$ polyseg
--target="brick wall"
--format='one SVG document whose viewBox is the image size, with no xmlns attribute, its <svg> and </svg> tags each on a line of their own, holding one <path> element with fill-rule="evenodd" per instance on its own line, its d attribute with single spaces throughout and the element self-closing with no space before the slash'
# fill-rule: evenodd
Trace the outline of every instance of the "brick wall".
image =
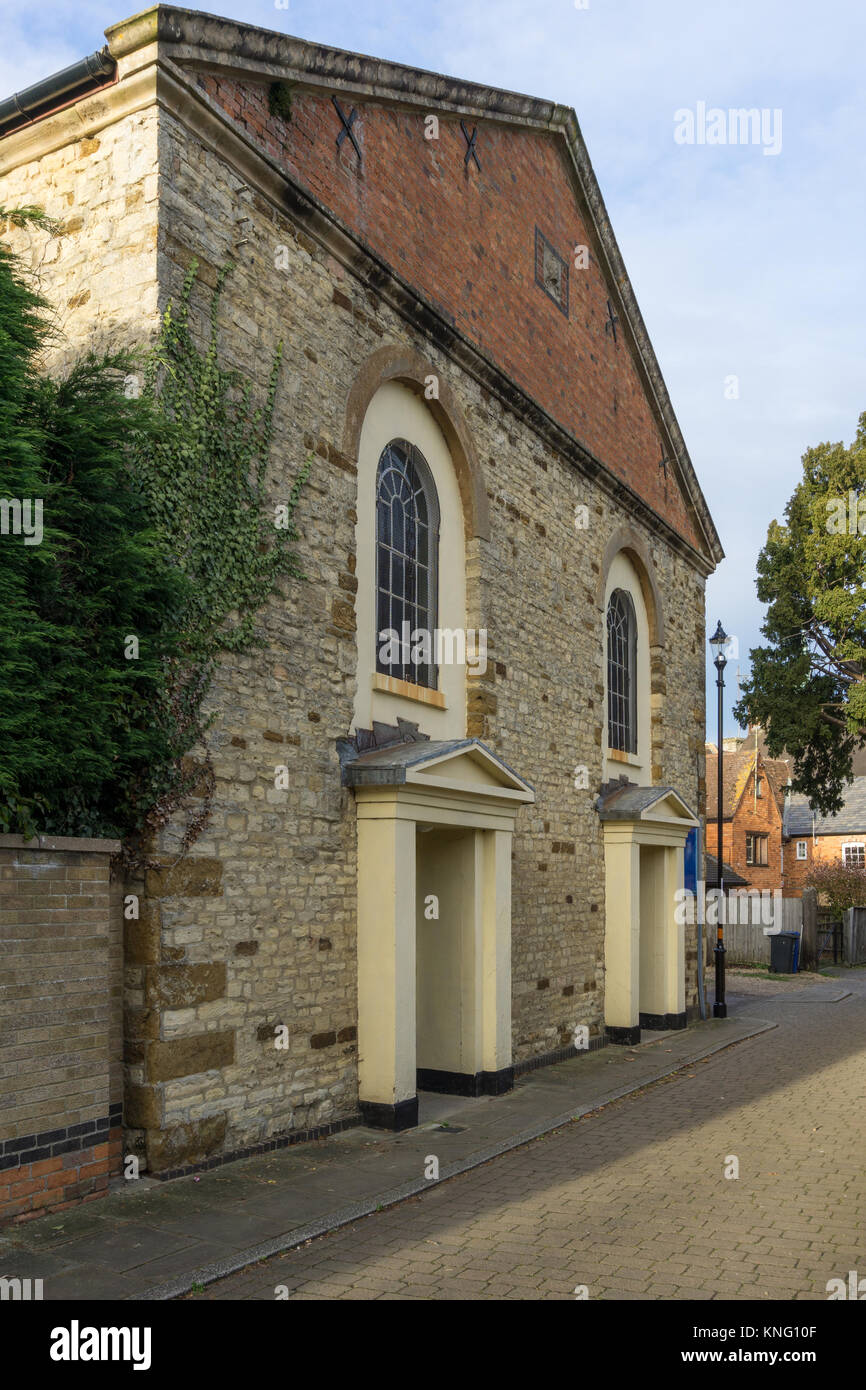
<svg viewBox="0 0 866 1390">
<path fill-rule="evenodd" d="M 754 794 L 754 776 L 750 773 L 731 819 L 723 821 L 722 833 L 723 845 L 723 861 L 747 882 L 750 888 L 758 890 L 775 890 L 782 888 L 782 816 L 766 775 L 762 774 L 763 795 L 756 798 Z M 747 836 L 750 832 L 767 836 L 767 866 L 747 864 Z M 706 833 L 706 852 L 712 855 L 716 854 L 717 826 L 714 816 L 715 805 L 708 806 Z M 786 887 L 787 883 L 788 856 L 786 852 Z"/>
<path fill-rule="evenodd" d="M 841 865 L 843 861 L 843 846 L 849 844 L 866 845 L 866 833 L 851 833 L 840 835 L 819 835 L 813 840 L 811 833 L 787 839 L 784 846 L 785 866 L 785 889 L 787 893 L 800 895 L 810 872 L 818 864 L 830 864 Z M 806 840 L 807 860 L 797 860 L 796 849 L 799 840 Z"/>
<path fill-rule="evenodd" d="M 41 837 L 28 844 L 19 836 L 0 835 L 0 928 L 3 966 L 0 978 L 0 1221 L 21 1220 L 106 1194 L 110 1177 L 121 1167 L 121 944 L 118 930 L 109 923 L 109 865 L 115 842 Z"/>
<path fill-rule="evenodd" d="M 463 164 L 467 145 L 458 119 L 439 115 L 439 138 L 425 139 L 425 115 L 360 101 L 352 130 L 362 148 L 362 165 L 348 139 L 336 150 L 340 121 L 329 94 L 296 93 L 290 122 L 268 112 L 268 84 L 240 83 L 229 77 L 208 75 L 197 78 L 200 87 L 248 134 L 488 354 L 507 373 L 688 539 L 695 541 L 695 529 L 676 484 L 658 464 L 663 452 L 659 431 L 620 326 L 615 340 L 609 322 L 607 285 L 557 137 L 541 132 L 486 123 L 479 126 L 476 143 L 481 169 Z M 568 308 L 566 314 L 536 282 L 536 226 L 568 267 Z M 577 246 L 592 248 L 587 268 L 575 267 Z M 352 103 L 343 98 L 347 117 Z"/>
</svg>

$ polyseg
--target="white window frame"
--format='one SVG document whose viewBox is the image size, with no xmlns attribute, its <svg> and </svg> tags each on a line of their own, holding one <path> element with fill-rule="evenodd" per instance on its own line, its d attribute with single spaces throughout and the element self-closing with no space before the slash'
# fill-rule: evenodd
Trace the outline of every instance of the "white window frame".
<svg viewBox="0 0 866 1390">
<path fill-rule="evenodd" d="M 808 860 L 808 840 L 797 840 L 796 845 L 796 857 L 798 861 Z"/>
<path fill-rule="evenodd" d="M 866 867 L 866 846 L 861 842 L 849 842 L 842 845 L 842 862 L 845 867 Z M 858 851 L 855 863 L 850 862 L 848 852 L 852 850 Z"/>
</svg>

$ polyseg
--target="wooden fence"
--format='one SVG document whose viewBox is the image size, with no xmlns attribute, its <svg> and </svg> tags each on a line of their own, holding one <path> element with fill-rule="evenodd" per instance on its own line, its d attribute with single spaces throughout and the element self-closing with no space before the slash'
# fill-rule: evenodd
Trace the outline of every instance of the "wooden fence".
<svg viewBox="0 0 866 1390">
<path fill-rule="evenodd" d="M 769 965 L 772 935 L 767 934 L 767 926 L 784 931 L 801 933 L 803 926 L 803 901 L 797 898 L 766 899 L 762 902 L 759 893 L 730 893 L 726 904 L 727 920 L 724 930 L 727 964 L 732 965 L 761 964 Z"/>
<path fill-rule="evenodd" d="M 845 963 L 851 965 L 866 964 L 866 908 L 856 907 L 848 910 L 845 914 L 843 924 L 843 959 Z"/>
</svg>

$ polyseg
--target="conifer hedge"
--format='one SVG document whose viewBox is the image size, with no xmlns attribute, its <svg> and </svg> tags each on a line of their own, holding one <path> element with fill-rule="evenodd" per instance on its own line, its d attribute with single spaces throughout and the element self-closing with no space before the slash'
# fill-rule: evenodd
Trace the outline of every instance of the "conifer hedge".
<svg viewBox="0 0 866 1390">
<path fill-rule="evenodd" d="M 207 771 L 205 700 L 217 660 L 257 644 L 255 615 L 281 576 L 297 576 L 292 517 L 309 463 L 301 470 L 275 520 L 264 491 L 279 361 L 277 352 L 266 402 L 254 409 L 250 384 L 218 366 L 218 308 L 226 266 L 211 301 L 210 344 L 200 353 L 189 325 L 189 299 L 196 273 L 191 266 L 177 312 L 167 311 L 158 344 L 142 364 L 128 355 L 85 356 L 61 378 L 50 377 L 40 363 L 52 331 L 50 310 L 7 247 L 0 244 L 0 677 L 0 832 L 119 837 L 129 846 L 169 819 L 193 790 L 200 800 L 183 839 L 188 845 L 207 818 L 201 813 L 202 767 Z M 35 210 L 24 210 L 10 220 L 41 220 Z M 130 380 L 141 380 L 141 393 L 123 389 Z"/>
</svg>

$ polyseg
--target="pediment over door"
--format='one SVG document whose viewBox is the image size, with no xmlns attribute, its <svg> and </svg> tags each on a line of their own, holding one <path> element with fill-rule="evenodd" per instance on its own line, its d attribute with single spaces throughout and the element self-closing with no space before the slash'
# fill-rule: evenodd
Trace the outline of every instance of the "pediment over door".
<svg viewBox="0 0 866 1390">
<path fill-rule="evenodd" d="M 403 743 L 369 751 L 345 763 L 343 769 L 344 784 L 358 788 L 368 786 L 413 786 L 467 793 L 479 798 L 488 797 L 528 803 L 535 801 L 534 789 L 477 738 L 451 741 L 430 741 Z"/>
<path fill-rule="evenodd" d="M 627 782 L 599 796 L 596 806 L 599 816 L 603 821 L 644 822 L 692 827 L 698 825 L 698 819 L 673 787 L 641 787 Z"/>
</svg>

